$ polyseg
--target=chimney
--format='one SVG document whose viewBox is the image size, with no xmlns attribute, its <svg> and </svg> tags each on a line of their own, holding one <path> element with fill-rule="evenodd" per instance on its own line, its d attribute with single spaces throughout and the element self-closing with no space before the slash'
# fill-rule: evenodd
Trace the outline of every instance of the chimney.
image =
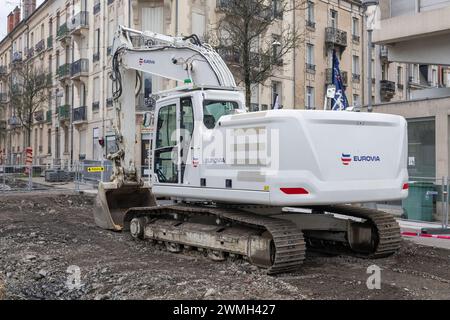
<svg viewBox="0 0 450 320">
<path fill-rule="evenodd" d="M 21 19 L 21 11 L 19 7 L 17 5 L 16 7 L 13 11 L 14 17 L 14 27 L 15 27 L 20 23 Z"/>
<path fill-rule="evenodd" d="M 35 11 L 36 7 L 36 0 L 23 0 L 22 2 L 24 13 L 24 17 L 23 15 L 24 20 L 26 19 Z"/>
<path fill-rule="evenodd" d="M 13 12 L 10 12 L 10 13 L 7 18 L 7 31 L 8 33 L 12 32 L 12 31 L 14 28 L 14 16 Z"/>
</svg>

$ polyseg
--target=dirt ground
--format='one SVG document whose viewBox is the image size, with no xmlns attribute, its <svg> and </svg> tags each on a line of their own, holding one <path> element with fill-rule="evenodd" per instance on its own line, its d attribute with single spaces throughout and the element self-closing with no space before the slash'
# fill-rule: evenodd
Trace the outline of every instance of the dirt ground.
<svg viewBox="0 0 450 320">
<path fill-rule="evenodd" d="M 378 260 L 365 260 L 343 256 L 328 256 L 309 254 L 302 269 L 295 273 L 271 276 L 241 260 L 236 261 L 214 262 L 196 252 L 174 255 L 148 242 L 131 240 L 130 235 L 101 230 L 94 225 L 91 213 L 93 197 L 70 194 L 47 193 L 8 194 L 0 196 L 0 299 L 3 293 L 7 299 L 450 299 L 450 251 L 420 246 L 408 241 L 403 242 L 401 250 L 392 257 Z M 381 268 L 381 290 L 368 290 L 366 283 L 368 277 L 367 268 L 375 263 Z M 76 281 L 78 273 L 80 281 Z"/>
</svg>

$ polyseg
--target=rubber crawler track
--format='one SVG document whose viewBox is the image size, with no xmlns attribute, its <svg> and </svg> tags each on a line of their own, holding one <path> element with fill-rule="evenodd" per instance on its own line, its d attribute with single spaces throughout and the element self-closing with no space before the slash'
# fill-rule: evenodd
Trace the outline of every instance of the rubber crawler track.
<svg viewBox="0 0 450 320">
<path fill-rule="evenodd" d="M 353 252 L 346 252 L 344 253 L 363 258 L 379 258 L 386 257 L 393 254 L 399 250 L 402 239 L 401 236 L 400 228 L 393 216 L 385 212 L 377 210 L 353 206 L 347 205 L 335 205 L 333 206 L 316 206 L 310 208 L 322 211 L 365 219 L 371 223 L 373 228 L 377 231 L 375 249 L 373 252 L 365 254 Z M 341 253 L 338 248 L 334 248 L 327 246 L 327 248 L 321 248 L 325 251 L 332 253 Z"/>
<path fill-rule="evenodd" d="M 299 269 L 305 258 L 305 253 L 306 247 L 302 231 L 293 223 L 289 221 L 254 214 L 235 209 L 228 209 L 212 207 L 196 207 L 185 205 L 172 205 L 170 206 L 165 206 L 145 208 L 130 208 L 127 212 L 125 219 L 125 227 L 134 218 L 147 216 L 152 218 L 175 213 L 186 217 L 202 215 L 214 216 L 224 221 L 230 222 L 235 225 L 241 225 L 267 231 L 271 234 L 275 250 L 275 254 L 271 266 L 266 270 L 270 274 L 276 274 L 288 272 L 292 272 Z"/>
</svg>

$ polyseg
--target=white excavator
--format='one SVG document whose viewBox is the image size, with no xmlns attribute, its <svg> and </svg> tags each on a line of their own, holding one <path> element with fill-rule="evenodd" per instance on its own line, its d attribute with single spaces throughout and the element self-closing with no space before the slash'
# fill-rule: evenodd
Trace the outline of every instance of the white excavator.
<svg viewBox="0 0 450 320">
<path fill-rule="evenodd" d="M 200 250 L 214 260 L 223 260 L 228 257 L 243 258 L 273 274 L 297 270 L 304 260 L 306 248 L 332 254 L 345 254 L 370 258 L 384 257 L 397 252 L 401 241 L 399 225 L 389 213 L 363 207 L 362 203 L 403 199 L 408 196 L 407 149 L 407 125 L 404 118 L 393 115 L 342 111 L 278 110 L 247 112 L 243 96 L 226 64 L 212 47 L 201 42 L 197 36 L 174 37 L 120 27 L 115 36 L 112 61 L 113 94 L 116 113 L 115 125 L 117 152 L 108 155 L 114 166 L 110 183 L 100 183 L 94 216 L 96 224 L 105 229 L 130 232 L 135 239 L 148 239 L 166 246 L 168 251 Z M 151 150 L 151 184 L 144 181 L 134 159 L 136 139 L 135 95 L 139 93 L 141 72 L 183 82 L 182 86 L 158 94 L 151 123 L 154 133 Z M 157 205 L 156 197 L 172 199 L 168 205 Z"/>
</svg>

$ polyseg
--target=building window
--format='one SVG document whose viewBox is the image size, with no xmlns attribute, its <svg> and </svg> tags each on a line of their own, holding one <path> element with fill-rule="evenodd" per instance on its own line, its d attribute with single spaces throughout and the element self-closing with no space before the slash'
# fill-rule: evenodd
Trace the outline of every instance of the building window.
<svg viewBox="0 0 450 320">
<path fill-rule="evenodd" d="M 308 72 L 309 71 L 315 71 L 314 54 L 314 45 L 312 44 L 307 44 L 306 57 L 307 63 L 306 67 Z"/>
<path fill-rule="evenodd" d="M 307 8 L 307 26 L 311 27 L 315 27 L 315 21 L 314 8 L 314 4 L 312 1 L 308 1 Z"/>
<path fill-rule="evenodd" d="M 272 58 L 275 64 L 279 65 L 282 64 L 281 55 L 281 36 L 277 35 L 272 35 Z"/>
<path fill-rule="evenodd" d="M 352 73 L 355 75 L 360 75 L 360 71 L 359 56 L 353 55 L 352 60 Z"/>
<path fill-rule="evenodd" d="M 64 153 L 68 153 L 69 151 L 69 130 L 67 126 L 65 126 L 63 127 L 64 133 Z"/>
<path fill-rule="evenodd" d="M 397 66 L 397 84 L 399 85 L 403 85 L 403 68 L 399 66 L 398 68 Z"/>
<path fill-rule="evenodd" d="M 330 10 L 330 27 L 335 28 L 339 27 L 338 26 L 338 12 L 334 10 Z"/>
<path fill-rule="evenodd" d="M 307 86 L 306 89 L 305 107 L 307 109 L 315 109 L 314 92 L 314 87 Z"/>
<path fill-rule="evenodd" d="M 360 98 L 358 94 L 353 94 L 353 106 L 358 106 L 359 108 L 360 104 Z"/>
<path fill-rule="evenodd" d="M 51 145 L 51 139 L 52 129 L 50 128 L 48 129 L 47 138 L 47 154 L 51 155 L 52 151 L 50 150 L 52 150 Z"/>
<path fill-rule="evenodd" d="M 357 36 L 359 36 L 359 19 L 357 18 L 353 18 L 352 21 L 352 35 Z"/>
<path fill-rule="evenodd" d="M 93 159 L 96 160 L 100 160 L 100 156 L 99 135 L 99 128 L 93 128 Z"/>
<path fill-rule="evenodd" d="M 94 46 L 94 55 L 99 55 L 100 53 L 100 29 L 96 29 L 95 31 Z"/>
<path fill-rule="evenodd" d="M 281 82 L 277 81 L 272 81 L 272 90 L 271 94 L 272 102 L 272 110 L 278 103 L 278 107 L 281 108 L 282 106 L 282 86 Z"/>
</svg>

